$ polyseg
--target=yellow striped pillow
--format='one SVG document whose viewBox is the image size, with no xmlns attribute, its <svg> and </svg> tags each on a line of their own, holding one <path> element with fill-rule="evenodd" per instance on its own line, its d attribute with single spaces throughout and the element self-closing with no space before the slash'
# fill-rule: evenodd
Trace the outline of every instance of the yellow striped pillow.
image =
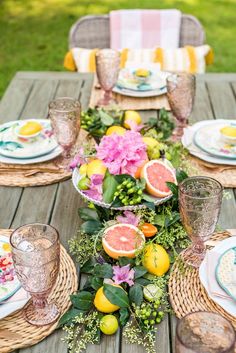
<svg viewBox="0 0 236 353">
<path fill-rule="evenodd" d="M 204 73 L 207 65 L 213 63 L 213 51 L 209 45 L 197 46 L 199 47 L 187 46 L 183 48 L 171 49 L 156 48 L 152 49 L 125 49 L 121 50 L 121 68 L 128 66 L 132 66 L 132 63 L 159 63 L 162 70 L 169 71 L 182 71 L 194 73 Z M 65 55 L 64 64 L 65 68 L 73 71 L 84 72 L 95 72 L 96 70 L 95 55 L 98 49 L 93 49 L 73 48 Z"/>
</svg>

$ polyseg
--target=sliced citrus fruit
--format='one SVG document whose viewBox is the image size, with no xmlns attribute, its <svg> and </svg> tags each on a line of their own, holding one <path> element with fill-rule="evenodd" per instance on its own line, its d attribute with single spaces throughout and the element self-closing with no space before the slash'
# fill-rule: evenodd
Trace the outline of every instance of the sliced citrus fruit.
<svg viewBox="0 0 236 353">
<path fill-rule="evenodd" d="M 103 235 L 102 242 L 104 250 L 109 256 L 115 259 L 118 259 L 118 257 L 125 257 L 134 258 L 137 250 L 142 248 L 145 242 L 145 238 L 141 230 L 134 226 L 130 224 L 119 223 L 121 224 L 116 224 L 106 229 Z"/>
<path fill-rule="evenodd" d="M 19 131 L 19 134 L 25 136 L 29 136 L 35 134 L 43 129 L 42 125 L 38 122 L 34 121 L 29 121 L 21 127 Z"/>
<path fill-rule="evenodd" d="M 145 237 L 150 237 L 154 236 L 157 232 L 158 231 L 156 227 L 153 225 L 149 223 L 144 223 L 140 228 L 143 233 Z"/>
<path fill-rule="evenodd" d="M 120 136 L 124 135 L 127 130 L 124 128 L 120 126 L 112 126 L 108 128 L 106 132 L 106 135 L 110 135 L 114 133 L 116 133 L 118 135 L 122 135 Z"/>
<path fill-rule="evenodd" d="M 156 276 L 161 276 L 166 273 L 169 269 L 170 265 L 170 261 L 169 256 L 165 249 L 161 246 L 158 244 L 151 243 L 146 246 L 144 250 L 143 261 L 143 265 L 148 271 L 150 273 Z"/>
<path fill-rule="evenodd" d="M 137 180 L 138 179 L 141 177 L 141 172 L 143 168 L 143 167 L 149 160 L 148 159 L 144 161 L 137 169 L 134 176 Z"/>
<path fill-rule="evenodd" d="M 141 177 L 145 178 L 146 184 L 146 189 L 148 193 L 154 196 L 159 197 L 165 197 L 171 194 L 171 190 L 168 187 L 166 183 L 167 182 L 177 183 L 175 174 L 175 170 L 165 163 L 159 160 L 153 160 L 145 164 L 141 172 Z"/>
<path fill-rule="evenodd" d="M 143 294 L 145 299 L 149 301 L 155 301 L 159 300 L 162 296 L 163 292 L 161 288 L 160 288 L 155 284 L 149 283 L 151 284 L 149 284 L 143 288 Z"/>
</svg>

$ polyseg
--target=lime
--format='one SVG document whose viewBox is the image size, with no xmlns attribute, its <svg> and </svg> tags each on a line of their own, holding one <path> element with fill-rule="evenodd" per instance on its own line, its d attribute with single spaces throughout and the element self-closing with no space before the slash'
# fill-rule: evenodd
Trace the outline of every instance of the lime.
<svg viewBox="0 0 236 353">
<path fill-rule="evenodd" d="M 80 179 L 78 183 L 78 188 L 81 190 L 85 190 L 89 189 L 89 185 L 90 181 L 89 178 L 85 177 L 84 177 Z"/>
<path fill-rule="evenodd" d="M 119 327 L 117 318 L 113 315 L 104 315 L 100 321 L 100 329 L 103 333 L 107 335 L 111 335 L 115 333 L 118 329 L 118 327 Z"/>
<path fill-rule="evenodd" d="M 160 289 L 157 285 L 153 284 L 148 284 L 148 285 L 144 287 L 143 292 L 144 298 L 149 301 L 155 301 L 160 299 L 163 293 L 162 289 Z"/>
</svg>

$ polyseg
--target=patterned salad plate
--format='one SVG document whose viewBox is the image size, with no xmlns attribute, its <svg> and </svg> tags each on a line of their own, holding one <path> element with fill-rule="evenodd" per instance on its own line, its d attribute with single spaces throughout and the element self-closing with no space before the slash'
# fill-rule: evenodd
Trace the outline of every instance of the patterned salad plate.
<svg viewBox="0 0 236 353">
<path fill-rule="evenodd" d="M 34 158 L 42 156 L 47 154 L 53 151 L 58 145 L 52 133 L 51 125 L 49 120 L 45 119 L 31 119 L 29 120 L 24 120 L 12 121 L 4 124 L 0 126 L 0 154 L 7 157 L 18 159 Z M 42 125 L 42 129 L 40 133 L 36 134 L 30 138 L 24 137 L 26 138 L 19 137 L 19 131 L 22 126 L 28 122 L 34 122 L 34 121 Z"/>
<path fill-rule="evenodd" d="M 11 253 L 11 250 L 9 242 L 9 238 L 0 235 L 0 303 L 4 301 L 13 295 L 20 287 L 20 283 L 15 274 Z"/>
<path fill-rule="evenodd" d="M 194 136 L 194 142 L 199 148 L 213 156 L 230 159 L 236 159 L 236 145 L 230 144 L 225 143 L 222 138 L 220 131 L 220 129 L 228 125 L 236 124 L 234 120 L 219 121 L 215 120 L 217 121 L 213 121 L 205 126 L 200 127 L 196 132 Z"/>
<path fill-rule="evenodd" d="M 236 300 L 236 246 L 230 249 L 226 250 L 221 256 L 219 260 L 218 264 L 216 268 L 216 278 L 218 283 L 226 293 L 230 296 L 235 300 Z"/>
</svg>

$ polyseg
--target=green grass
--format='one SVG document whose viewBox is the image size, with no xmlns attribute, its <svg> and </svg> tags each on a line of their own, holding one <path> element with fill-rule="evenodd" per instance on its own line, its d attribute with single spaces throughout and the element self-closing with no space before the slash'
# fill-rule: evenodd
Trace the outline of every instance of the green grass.
<svg viewBox="0 0 236 353">
<path fill-rule="evenodd" d="M 235 24 L 236 0 L 165 0 L 161 1 L 153 0 L 65 0 L 0 0 L 0 31 L 1 35 L 0 46 L 0 98 L 7 86 L 17 70 L 63 70 L 62 64 L 64 55 L 67 50 L 68 40 L 68 33 L 71 26 L 78 18 L 87 14 L 93 14 L 108 13 L 111 9 L 128 8 L 179 8 L 182 12 L 192 14 L 199 18 L 205 28 L 207 35 L 207 42 L 214 48 L 215 54 L 215 63 L 208 71 L 223 72 L 234 72 L 236 67 Z"/>
</svg>

